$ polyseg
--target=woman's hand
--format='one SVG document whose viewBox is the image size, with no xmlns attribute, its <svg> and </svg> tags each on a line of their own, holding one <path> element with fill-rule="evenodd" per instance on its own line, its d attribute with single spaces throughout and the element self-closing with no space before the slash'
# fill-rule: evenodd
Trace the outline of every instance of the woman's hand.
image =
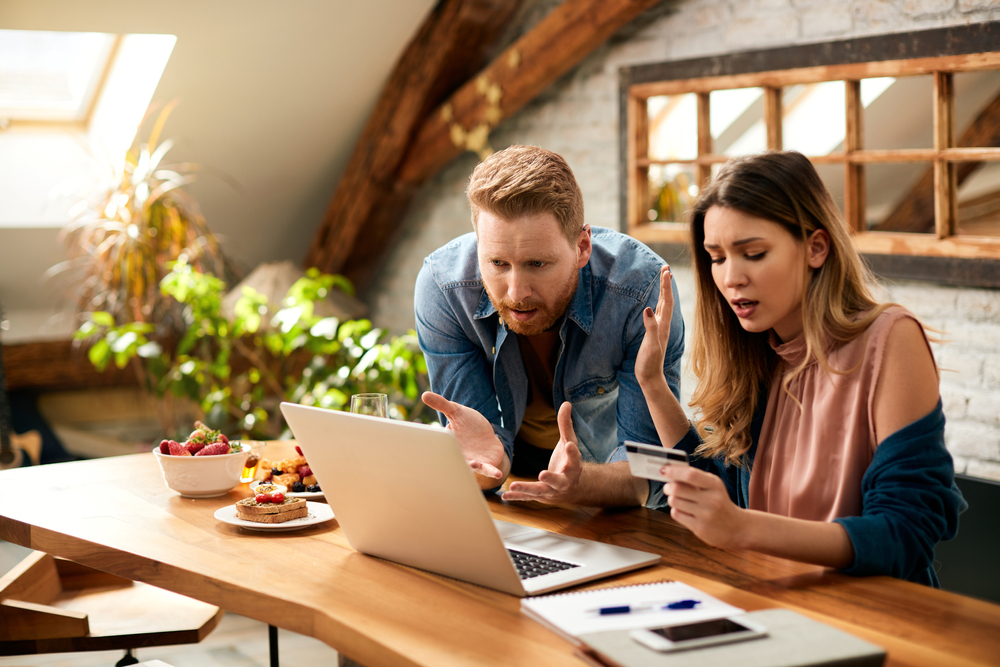
<svg viewBox="0 0 1000 667">
<path fill-rule="evenodd" d="M 635 371 L 638 382 L 644 390 L 655 382 L 665 381 L 663 366 L 669 338 L 673 304 L 673 297 L 671 285 L 672 277 L 669 265 L 665 265 L 661 268 L 660 279 L 660 290 L 655 311 L 647 307 L 642 315 L 646 332 L 637 355 Z"/>
<path fill-rule="evenodd" d="M 664 485 L 664 493 L 667 497 L 671 508 L 671 517 L 709 545 L 721 548 L 744 548 L 743 530 L 746 524 L 741 516 L 745 512 L 732 502 L 722 480 L 717 476 L 693 467 L 678 465 L 669 465 L 662 468 L 661 473 L 671 480 Z"/>
</svg>

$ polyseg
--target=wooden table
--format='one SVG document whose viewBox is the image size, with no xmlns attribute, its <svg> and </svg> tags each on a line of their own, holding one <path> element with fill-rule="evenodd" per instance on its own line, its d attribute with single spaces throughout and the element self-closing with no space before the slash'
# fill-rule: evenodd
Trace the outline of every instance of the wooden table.
<svg viewBox="0 0 1000 667">
<path fill-rule="evenodd" d="M 217 499 L 186 500 L 165 487 L 152 454 L 130 456 L 0 471 L 0 539 L 60 556 L 108 572 L 186 595 L 261 621 L 317 638 L 364 665 L 533 665 L 583 667 L 569 643 L 520 613 L 518 598 L 357 553 L 350 548 L 336 520 L 294 532 L 266 533 L 247 531 L 215 520 L 214 511 L 250 494 L 245 484 Z M 1000 606 L 886 577 L 853 578 L 819 568 L 749 552 L 725 551 L 706 546 L 664 513 L 643 509 L 605 510 L 555 507 L 490 500 L 497 518 L 663 554 L 663 564 L 589 585 L 595 587 L 672 579 L 681 580 L 748 611 L 779 606 L 793 609 L 887 648 L 890 665 L 954 666 L 1000 664 Z M 279 459 L 289 443 L 270 443 L 263 456 Z M 399 489 L 400 512 L 405 512 L 407 495 L 421 490 Z"/>
</svg>

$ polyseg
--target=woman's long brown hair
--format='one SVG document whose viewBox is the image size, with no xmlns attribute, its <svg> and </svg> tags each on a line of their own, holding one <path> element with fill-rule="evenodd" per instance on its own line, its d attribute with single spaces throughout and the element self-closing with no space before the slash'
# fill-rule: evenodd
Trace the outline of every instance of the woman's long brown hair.
<svg viewBox="0 0 1000 667">
<path fill-rule="evenodd" d="M 810 161 L 795 151 L 778 151 L 736 158 L 725 164 L 706 189 L 690 214 L 697 300 L 691 362 L 698 384 L 691 401 L 697 415 L 696 423 L 704 441 L 697 452 L 705 456 L 724 456 L 728 464 L 740 463 L 751 445 L 750 426 L 762 388 L 769 388 L 778 358 L 768 342 L 768 332 L 754 333 L 746 331 L 714 283 L 710 257 L 704 247 L 704 224 L 706 212 L 713 206 L 721 206 L 778 223 L 803 245 L 816 229 L 825 229 L 830 237 L 830 251 L 822 267 L 811 270 L 804 257 L 802 267 L 791 267 L 804 273 L 802 309 L 806 352 L 804 361 L 784 377 L 784 386 L 811 363 L 819 363 L 826 371 L 835 372 L 827 362 L 827 351 L 862 334 L 876 317 L 890 304 L 879 304 L 869 291 L 873 278 L 853 245 L 847 226 Z"/>
</svg>

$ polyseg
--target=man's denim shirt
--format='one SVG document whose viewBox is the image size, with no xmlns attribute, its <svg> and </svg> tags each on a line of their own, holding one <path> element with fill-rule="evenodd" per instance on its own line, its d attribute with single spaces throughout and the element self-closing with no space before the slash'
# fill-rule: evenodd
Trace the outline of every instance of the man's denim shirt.
<svg viewBox="0 0 1000 667">
<path fill-rule="evenodd" d="M 573 405 L 573 423 L 583 460 L 597 462 L 624 460 L 624 440 L 660 443 L 635 374 L 635 360 L 644 335 L 643 312 L 647 306 L 655 309 L 659 291 L 659 273 L 664 261 L 639 241 L 609 229 L 592 228 L 592 258 L 579 272 L 579 282 L 559 331 L 561 343 L 554 374 L 553 401 L 556 411 L 564 400 Z M 420 346 L 426 358 L 432 390 L 448 399 L 478 411 L 490 421 L 508 456 L 513 461 L 513 442 L 525 412 L 529 384 L 515 335 L 502 323 L 485 290 L 479 269 L 475 233 L 468 233 L 427 256 L 415 284 L 416 325 Z M 684 347 L 684 326 L 674 283 L 674 306 L 664 372 L 673 394 L 680 396 L 679 366 Z"/>
</svg>

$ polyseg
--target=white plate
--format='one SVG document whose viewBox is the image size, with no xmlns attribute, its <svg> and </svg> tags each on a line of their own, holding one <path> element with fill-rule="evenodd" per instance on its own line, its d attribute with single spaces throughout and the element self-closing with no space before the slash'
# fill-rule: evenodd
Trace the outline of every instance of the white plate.
<svg viewBox="0 0 1000 667">
<path fill-rule="evenodd" d="M 296 530 L 327 521 L 334 518 L 334 513 L 328 504 L 307 502 L 307 516 L 275 524 L 260 523 L 244 520 L 238 517 L 235 504 L 222 507 L 214 513 L 215 518 L 225 523 L 248 529 L 269 532 L 276 532 Z"/>
<path fill-rule="evenodd" d="M 288 497 L 296 497 L 308 500 L 314 500 L 324 498 L 324 494 L 322 491 L 316 492 L 295 492 L 287 491 L 287 487 L 275 484 L 275 486 L 285 489 L 284 495 Z M 258 485 L 265 483 L 260 481 L 255 481 L 250 483 L 249 487 L 251 491 L 255 491 Z M 272 484 L 269 481 L 268 484 Z"/>
</svg>

